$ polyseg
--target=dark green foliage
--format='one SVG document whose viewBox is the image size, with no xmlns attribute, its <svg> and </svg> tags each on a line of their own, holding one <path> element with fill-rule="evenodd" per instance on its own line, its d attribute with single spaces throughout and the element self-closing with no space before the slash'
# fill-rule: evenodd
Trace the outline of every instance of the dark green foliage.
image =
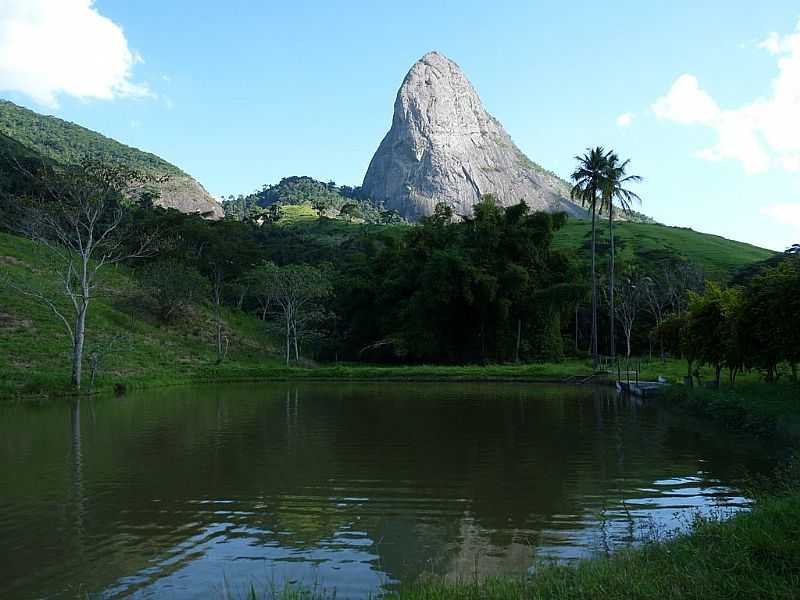
<svg viewBox="0 0 800 600">
<path fill-rule="evenodd" d="M 389 240 L 381 247 L 367 247 L 346 266 L 338 285 L 337 304 L 342 323 L 341 337 L 348 356 L 372 360 L 385 359 L 458 363 L 540 358 L 560 358 L 562 346 L 557 305 L 549 292 L 562 283 L 561 293 L 577 292 L 564 289 L 563 258 L 550 252 L 549 247 L 554 232 L 563 222 L 563 215 L 529 214 L 527 206 L 522 204 L 505 209 L 498 207 L 490 196 L 475 206 L 475 216 L 452 224 L 452 211 L 442 204 L 421 226 L 409 230 L 401 240 Z"/>
<path fill-rule="evenodd" d="M 664 320 L 659 328 L 659 336 L 669 352 L 687 359 L 690 377 L 695 363 L 715 367 L 717 387 L 721 368 L 727 368 L 730 373 L 730 383 L 734 383 L 738 372 L 747 368 L 762 369 L 768 381 L 777 380 L 781 363 L 789 365 L 793 379 L 797 379 L 797 365 L 800 361 L 800 257 L 790 256 L 774 267 L 766 269 L 752 279 L 746 287 L 726 289 L 710 282 L 703 294 L 690 293 L 687 311 Z"/>
<path fill-rule="evenodd" d="M 786 361 L 793 366 L 793 376 L 796 377 L 796 364 L 800 362 L 800 256 L 789 255 L 775 267 L 768 268 L 752 279 L 745 289 L 739 324 L 742 339 L 741 343 L 747 350 L 745 360 L 748 365 L 765 369 L 768 379 L 774 379 L 777 374 L 777 367 L 781 362 Z"/>
<path fill-rule="evenodd" d="M 162 259 L 150 263 L 143 268 L 140 273 L 140 281 L 147 298 L 151 301 L 158 316 L 165 323 L 171 322 L 180 317 L 187 306 L 194 302 L 203 302 L 208 299 L 209 291 L 209 283 L 198 271 L 174 259 Z"/>
</svg>

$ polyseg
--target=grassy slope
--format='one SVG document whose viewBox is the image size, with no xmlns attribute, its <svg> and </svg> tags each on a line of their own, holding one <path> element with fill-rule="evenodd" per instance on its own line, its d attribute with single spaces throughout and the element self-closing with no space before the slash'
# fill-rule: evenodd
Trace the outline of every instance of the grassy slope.
<svg viewBox="0 0 800 600">
<path fill-rule="evenodd" d="M 622 264 L 635 256 L 646 263 L 653 263 L 663 258 L 666 253 L 692 261 L 703 268 L 707 276 L 717 279 L 728 280 L 740 267 L 770 257 L 774 252 L 741 242 L 730 240 L 714 235 L 701 233 L 690 229 L 671 227 L 655 224 L 633 223 L 619 223 L 614 226 L 618 260 Z M 569 250 L 582 248 L 587 241 L 590 233 L 590 223 L 572 220 L 562 230 L 557 233 L 553 244 L 556 249 Z M 599 234 L 603 240 L 607 233 L 603 222 Z M 588 252 L 584 248 L 580 252 L 588 257 Z"/>
<path fill-rule="evenodd" d="M 748 244 L 683 228 L 643 223 L 617 223 L 615 229 L 617 254 L 620 265 L 635 258 L 647 265 L 653 265 L 667 256 L 671 256 L 689 260 L 702 268 L 709 277 L 727 282 L 740 267 L 769 258 L 775 252 Z M 376 230 L 399 233 L 409 225 L 386 226 L 351 224 L 342 220 L 316 219 L 310 206 L 284 206 L 285 214 L 280 224 L 298 233 L 336 244 L 356 236 L 366 227 L 370 231 Z M 576 250 L 588 260 L 587 242 L 591 224 L 571 219 L 555 236 L 553 247 L 558 250 Z M 604 239 L 606 231 L 601 227 L 600 239 Z"/>
<path fill-rule="evenodd" d="M 126 339 L 115 346 L 116 350 L 107 358 L 99 385 L 107 388 L 115 383 L 134 385 L 180 382 L 205 378 L 204 370 L 215 363 L 212 316 L 207 309 L 195 309 L 187 320 L 170 327 L 161 326 L 144 311 L 131 293 L 136 288 L 126 269 L 107 269 L 103 283 L 114 293 L 97 299 L 90 307 L 87 350 L 116 335 L 125 335 Z M 69 344 L 63 324 L 55 319 L 49 309 L 38 301 L 19 294 L 0 284 L 0 396 L 26 394 L 63 389 L 68 377 Z M 55 287 L 55 276 L 47 267 L 47 257 L 41 254 L 32 242 L 13 236 L 0 233 L 0 278 L 7 277 L 18 284 Z M 226 312 L 225 319 L 231 342 L 229 361 L 214 372 L 224 371 L 228 364 L 251 364 L 274 363 L 273 341 L 265 335 L 263 324 L 252 317 L 238 312 Z M 60 304 L 65 307 L 67 301 L 60 297 Z"/>
<path fill-rule="evenodd" d="M 285 226 L 290 226 L 295 224 L 312 222 L 318 220 L 318 212 L 309 204 L 299 204 L 297 205 L 282 205 L 282 215 L 278 225 Z"/>
</svg>

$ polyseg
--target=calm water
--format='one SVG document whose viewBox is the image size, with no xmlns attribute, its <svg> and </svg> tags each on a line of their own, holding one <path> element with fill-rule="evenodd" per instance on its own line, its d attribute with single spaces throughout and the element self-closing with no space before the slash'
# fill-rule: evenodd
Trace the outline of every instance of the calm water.
<svg viewBox="0 0 800 600">
<path fill-rule="evenodd" d="M 693 510 L 736 510 L 748 505 L 731 483 L 745 470 L 767 470 L 770 459 L 754 444 L 647 405 L 625 400 L 606 389 L 509 384 L 381 384 L 262 384 L 166 390 L 79 405 L 0 406 L 0 598 L 77 597 L 187 598 L 240 597 L 251 583 L 260 589 L 293 580 L 337 589 L 340 598 L 356 597 L 431 573 L 453 577 L 525 572 L 538 557 L 576 558 L 626 545 L 651 527 L 678 528 Z"/>
</svg>

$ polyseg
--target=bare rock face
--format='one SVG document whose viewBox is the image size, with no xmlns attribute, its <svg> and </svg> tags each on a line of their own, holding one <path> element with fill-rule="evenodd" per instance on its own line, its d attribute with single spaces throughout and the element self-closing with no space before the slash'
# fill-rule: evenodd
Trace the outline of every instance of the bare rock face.
<svg viewBox="0 0 800 600">
<path fill-rule="evenodd" d="M 397 94 L 392 125 L 371 161 L 363 182 L 363 192 L 413 220 L 432 214 L 437 203 L 446 202 L 459 215 L 471 215 L 473 206 L 485 194 L 493 193 L 500 205 L 509 206 L 524 200 L 533 210 L 562 211 L 579 218 L 585 217 L 585 211 L 570 201 L 568 184 L 528 159 L 516 146 L 500 123 L 485 110 L 476 92 L 457 64 L 437 52 L 427 54 L 411 68 Z"/>
<path fill-rule="evenodd" d="M 193 214 L 198 214 L 204 218 L 215 220 L 224 218 L 224 210 L 221 204 L 212 197 L 199 182 L 188 175 L 182 174 L 180 175 L 172 175 L 164 182 L 158 185 L 160 196 L 154 204 L 167 208 L 172 208 L 184 213 Z"/>
</svg>

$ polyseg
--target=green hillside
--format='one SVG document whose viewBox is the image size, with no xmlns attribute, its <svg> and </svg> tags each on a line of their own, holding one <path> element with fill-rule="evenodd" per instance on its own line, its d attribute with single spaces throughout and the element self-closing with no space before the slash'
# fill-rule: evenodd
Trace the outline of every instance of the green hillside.
<svg viewBox="0 0 800 600">
<path fill-rule="evenodd" d="M 665 226 L 656 224 L 623 222 L 615 224 L 615 246 L 620 265 L 633 260 L 646 265 L 652 265 L 666 259 L 677 258 L 690 261 L 703 269 L 707 277 L 727 282 L 740 268 L 775 255 L 773 251 L 714 235 L 698 232 L 691 229 Z M 556 235 L 553 247 L 560 250 L 577 250 L 580 256 L 588 261 L 590 254 L 590 237 L 591 227 L 589 223 L 578 221 L 570 221 Z M 604 225 L 599 231 L 598 241 L 602 264 L 604 259 L 608 236 L 607 230 Z"/>
<path fill-rule="evenodd" d="M 727 282 L 742 268 L 772 257 L 775 252 L 748 244 L 684 228 L 670 227 L 657 224 L 623 222 L 615 224 L 616 252 L 620 265 L 633 261 L 650 267 L 664 260 L 688 260 L 700 267 L 707 277 Z M 345 245 L 358 238 L 380 236 L 397 237 L 411 226 L 406 224 L 388 226 L 356 224 L 338 220 L 315 218 L 309 206 L 287 206 L 279 223 L 285 234 L 295 239 L 298 245 L 332 247 Z M 555 236 L 552 248 L 564 251 L 573 251 L 588 262 L 590 255 L 590 223 L 571 219 Z M 598 238 L 599 261 L 604 264 L 608 231 L 601 229 Z"/>
<path fill-rule="evenodd" d="M 143 171 L 162 174 L 179 175 L 184 174 L 180 169 L 157 156 L 123 144 L 100 134 L 70 122 L 51 116 L 42 115 L 5 100 L 0 100 L 0 133 L 12 138 L 26 147 L 60 163 L 73 163 L 88 155 L 95 158 L 120 162 Z"/>
<path fill-rule="evenodd" d="M 106 388 L 115 383 L 134 385 L 146 379 L 150 384 L 203 380 L 204 371 L 213 367 L 216 359 L 214 343 L 214 320 L 210 309 L 196 305 L 186 317 L 169 326 L 161 324 L 143 307 L 138 286 L 126 268 L 104 271 L 103 286 L 108 290 L 93 301 L 88 332 L 87 352 L 104 347 L 117 335 L 125 338 L 114 343 L 101 369 L 97 387 Z M 44 304 L 16 292 L 1 282 L 6 278 L 18 285 L 42 284 L 55 289 L 58 285 L 55 273 L 48 269 L 47 259 L 33 242 L 0 232 L 0 397 L 65 389 L 69 378 L 69 344 L 63 326 Z M 225 309 L 224 328 L 230 340 L 229 362 L 241 365 L 263 365 L 273 362 L 274 341 L 267 335 L 263 322 L 241 311 Z M 53 294 L 61 307 L 66 308 L 66 298 Z"/>
</svg>

